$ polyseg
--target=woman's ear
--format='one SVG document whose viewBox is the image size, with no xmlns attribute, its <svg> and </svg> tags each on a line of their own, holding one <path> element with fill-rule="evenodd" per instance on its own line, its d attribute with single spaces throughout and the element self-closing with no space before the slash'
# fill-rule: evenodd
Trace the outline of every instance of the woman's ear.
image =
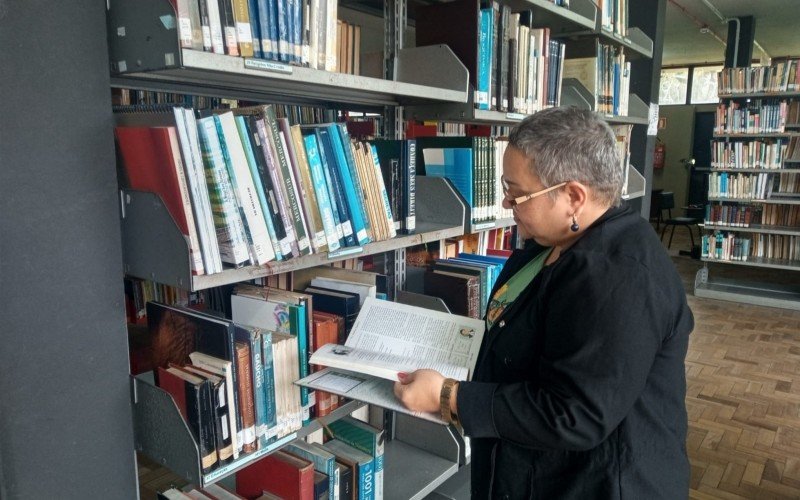
<svg viewBox="0 0 800 500">
<path fill-rule="evenodd" d="M 565 192 L 567 196 L 567 201 L 570 207 L 571 214 L 580 214 L 580 213 L 588 201 L 590 194 L 587 186 L 577 181 L 569 181 L 565 187 Z"/>
</svg>

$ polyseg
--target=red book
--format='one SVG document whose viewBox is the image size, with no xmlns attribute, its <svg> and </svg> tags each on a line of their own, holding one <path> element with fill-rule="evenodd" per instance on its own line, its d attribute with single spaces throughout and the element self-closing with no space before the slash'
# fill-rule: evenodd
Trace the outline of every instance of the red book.
<svg viewBox="0 0 800 500">
<path fill-rule="evenodd" d="M 236 475 L 237 494 L 249 499 L 259 498 L 265 490 L 286 500 L 313 500 L 314 490 L 314 467 L 310 462 L 280 450 L 238 471 Z"/>
<path fill-rule="evenodd" d="M 318 311 L 313 311 L 313 352 L 327 344 L 334 344 L 338 343 L 338 323 L 335 315 Z M 316 405 L 317 411 L 316 416 L 321 417 L 329 414 L 335 407 L 334 395 L 321 391 L 315 391 L 316 395 Z M 312 365 L 312 372 L 320 368 L 315 365 Z M 338 396 L 335 399 L 338 403 Z"/>
</svg>

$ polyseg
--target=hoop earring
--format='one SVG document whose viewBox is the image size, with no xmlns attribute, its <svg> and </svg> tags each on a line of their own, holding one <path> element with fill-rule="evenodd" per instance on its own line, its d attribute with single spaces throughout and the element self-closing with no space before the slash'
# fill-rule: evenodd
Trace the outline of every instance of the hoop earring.
<svg viewBox="0 0 800 500">
<path fill-rule="evenodd" d="M 580 229 L 580 227 L 577 222 L 576 217 L 573 213 L 572 220 L 572 225 L 570 226 L 570 230 L 573 232 L 578 232 Z"/>
</svg>

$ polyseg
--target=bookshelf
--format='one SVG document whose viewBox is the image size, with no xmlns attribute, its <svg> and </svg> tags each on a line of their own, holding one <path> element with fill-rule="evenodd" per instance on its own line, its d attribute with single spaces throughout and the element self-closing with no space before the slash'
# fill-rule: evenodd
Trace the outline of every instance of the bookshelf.
<svg viewBox="0 0 800 500">
<path fill-rule="evenodd" d="M 797 83 L 787 79 L 782 85 L 783 91 L 775 91 L 781 84 L 772 79 L 782 71 L 775 66 L 766 68 L 730 68 L 720 74 L 721 91 L 713 151 L 715 158 L 712 168 L 703 170 L 709 175 L 710 184 L 702 250 L 704 267 L 698 271 L 695 282 L 695 294 L 699 296 L 776 307 L 796 309 L 800 303 L 800 290 L 790 287 L 723 279 L 710 277 L 709 264 L 771 269 L 793 272 L 800 271 L 800 255 L 795 248 L 800 237 L 800 221 L 796 214 L 800 204 L 800 193 L 794 180 L 800 173 L 796 160 L 788 159 L 800 136 L 795 130 L 798 125 L 791 116 L 765 111 L 766 107 L 786 102 L 788 108 L 800 98 L 800 93 L 794 90 Z M 773 89 L 767 92 L 731 92 L 729 87 L 744 85 Z M 741 127 L 746 123 L 749 127 L 764 126 L 763 132 L 727 133 L 732 127 Z M 762 98 L 769 99 L 762 109 Z M 752 109 L 748 104 L 755 99 Z"/>
</svg>

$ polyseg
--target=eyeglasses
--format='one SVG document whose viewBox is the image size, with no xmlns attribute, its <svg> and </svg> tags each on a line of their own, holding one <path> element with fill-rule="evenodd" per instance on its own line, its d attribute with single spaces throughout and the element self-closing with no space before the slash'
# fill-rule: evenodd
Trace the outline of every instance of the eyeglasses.
<svg viewBox="0 0 800 500">
<path fill-rule="evenodd" d="M 505 179 L 501 175 L 501 181 L 503 194 L 511 207 L 514 208 L 521 204 L 541 195 L 559 188 L 566 185 L 568 182 L 563 182 L 536 192 L 515 198 L 508 198 L 508 191 L 509 187 Z"/>
</svg>

